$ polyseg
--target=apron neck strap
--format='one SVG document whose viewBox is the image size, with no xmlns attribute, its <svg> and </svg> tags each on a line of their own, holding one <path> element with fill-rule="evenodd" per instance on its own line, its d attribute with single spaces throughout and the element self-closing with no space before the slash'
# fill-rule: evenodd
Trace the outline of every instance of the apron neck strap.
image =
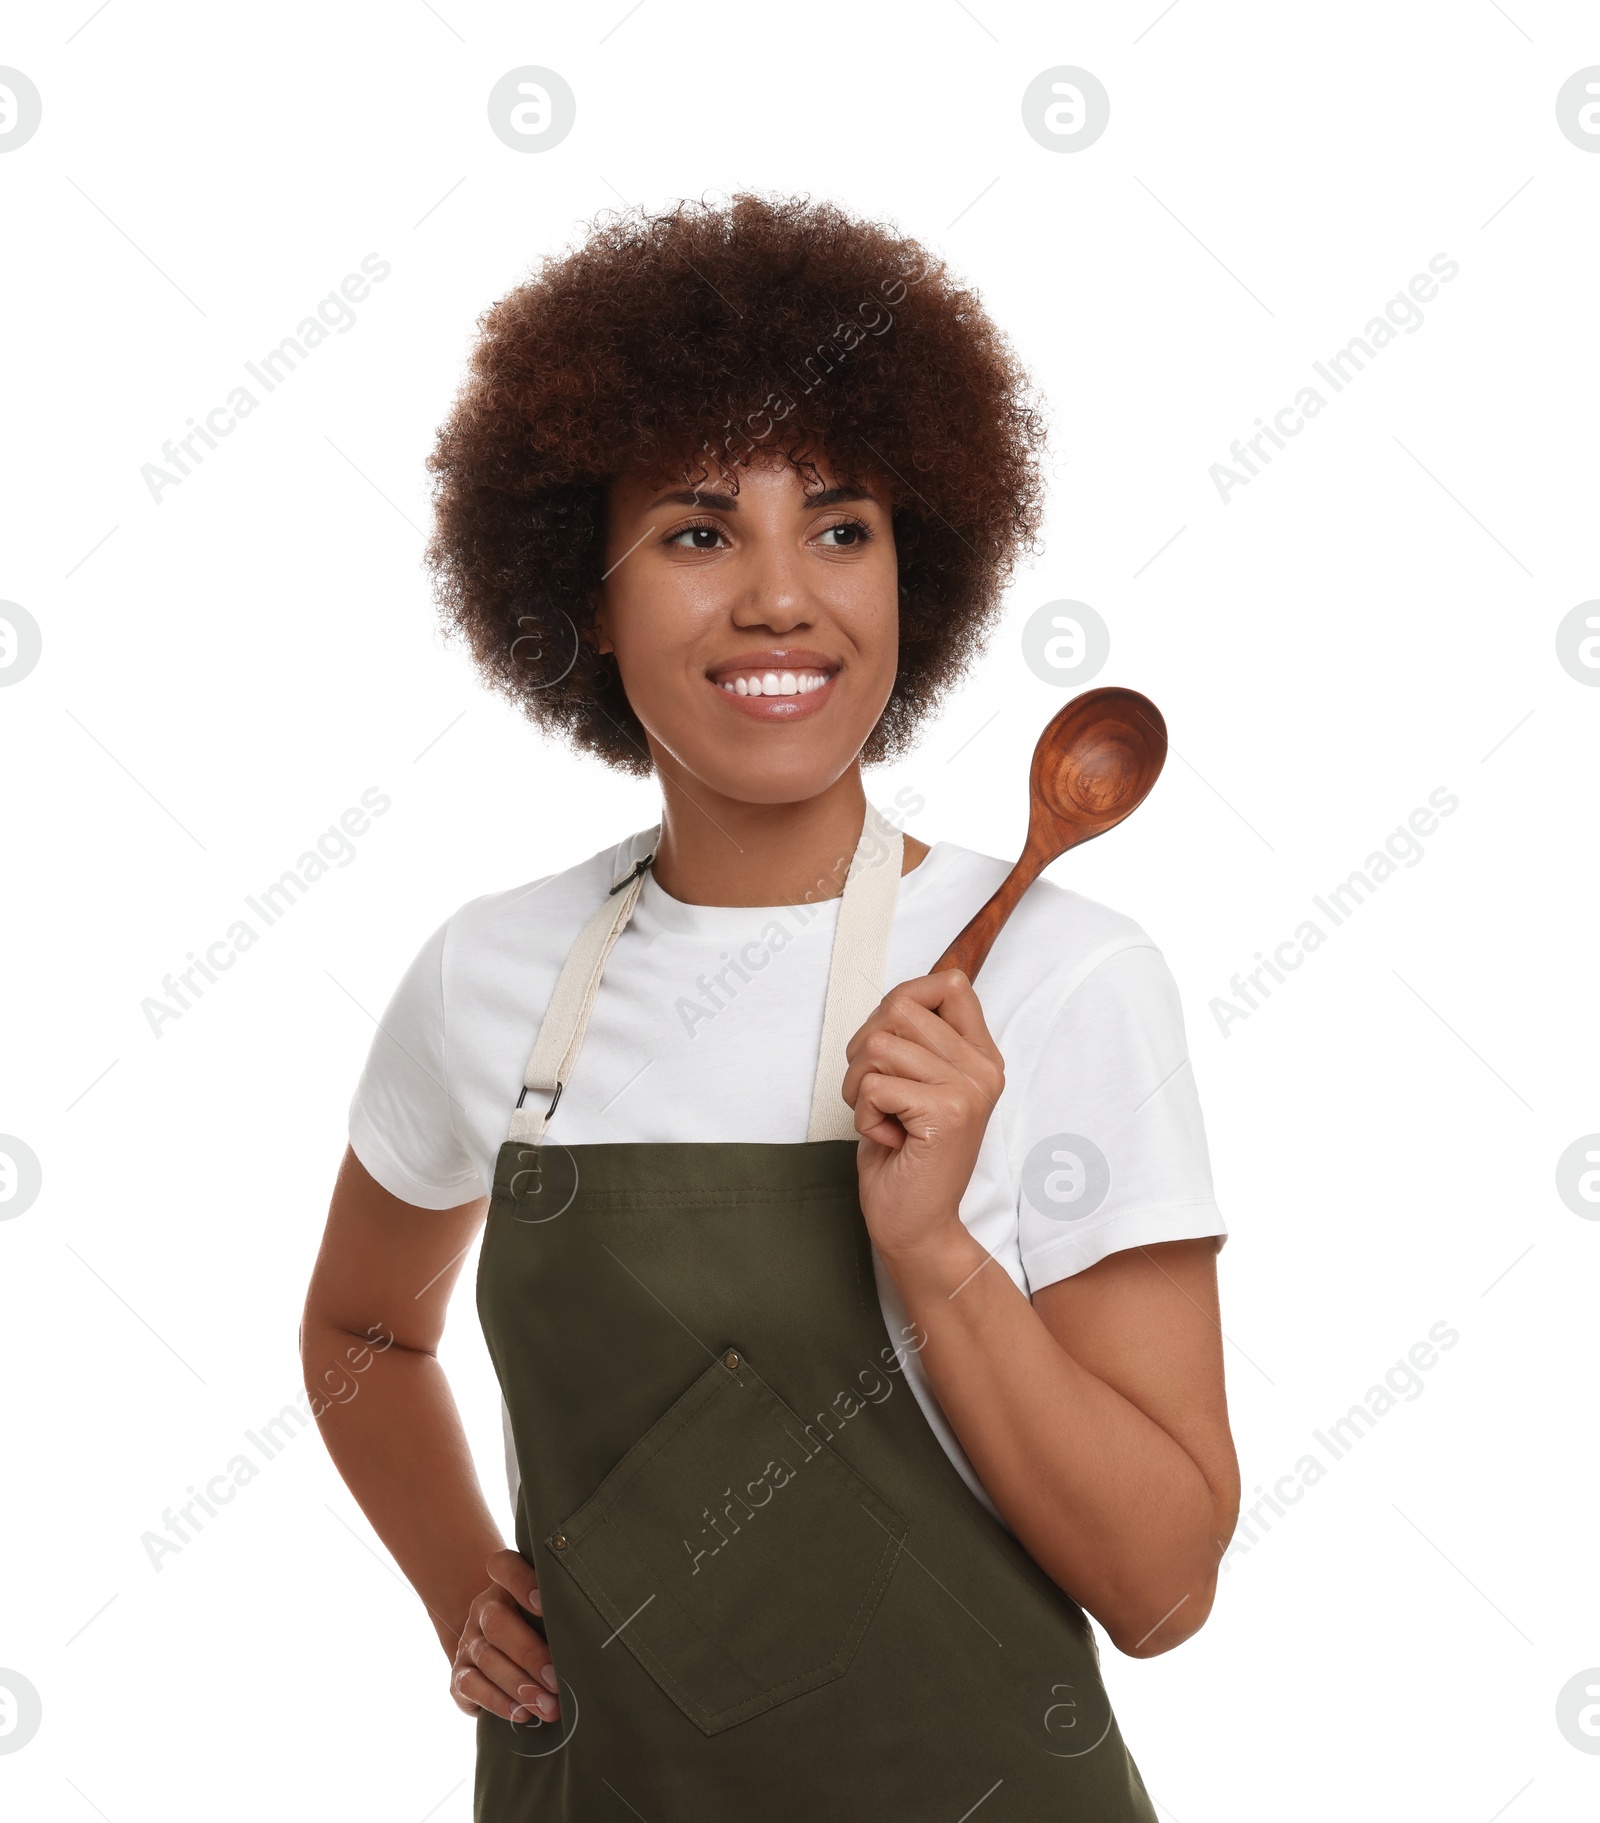
<svg viewBox="0 0 1600 1823">
<path fill-rule="evenodd" d="M 808 1141 L 856 1138 L 853 1109 L 841 1098 L 846 1046 L 883 997 L 886 956 L 903 865 L 903 835 L 886 821 L 868 799 L 862 832 L 846 879 L 831 954 L 822 1032 L 807 1135 Z"/>
<path fill-rule="evenodd" d="M 840 1095 L 847 1043 L 882 998 L 885 961 L 903 863 L 903 836 L 868 801 L 860 837 L 845 882 L 832 949 L 822 1034 L 807 1137 L 809 1141 L 855 1138 L 853 1114 Z M 659 826 L 644 837 L 645 855 L 614 887 L 581 930 L 561 970 L 524 1073 L 524 1086 L 510 1124 L 510 1141 L 540 1146 L 578 1056 L 610 951 L 633 914 L 659 835 Z"/>
</svg>

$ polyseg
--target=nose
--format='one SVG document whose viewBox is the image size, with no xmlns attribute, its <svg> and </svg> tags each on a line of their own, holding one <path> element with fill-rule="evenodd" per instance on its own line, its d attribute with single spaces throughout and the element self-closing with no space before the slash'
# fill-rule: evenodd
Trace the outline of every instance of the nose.
<svg viewBox="0 0 1600 1823">
<path fill-rule="evenodd" d="M 734 600 L 731 619 L 740 628 L 765 627 L 782 634 L 812 622 L 814 609 L 803 571 L 801 554 L 782 539 L 763 540 L 751 551 L 749 566 Z"/>
</svg>

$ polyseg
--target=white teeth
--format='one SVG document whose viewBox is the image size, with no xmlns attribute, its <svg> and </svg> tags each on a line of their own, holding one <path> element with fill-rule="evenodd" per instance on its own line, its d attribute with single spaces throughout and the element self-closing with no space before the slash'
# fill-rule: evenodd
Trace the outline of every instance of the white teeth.
<svg viewBox="0 0 1600 1823">
<path fill-rule="evenodd" d="M 830 680 L 827 674 L 808 672 L 769 672 L 738 676 L 722 682 L 721 687 L 731 693 L 748 696 L 770 696 L 806 694 L 822 687 Z"/>
</svg>

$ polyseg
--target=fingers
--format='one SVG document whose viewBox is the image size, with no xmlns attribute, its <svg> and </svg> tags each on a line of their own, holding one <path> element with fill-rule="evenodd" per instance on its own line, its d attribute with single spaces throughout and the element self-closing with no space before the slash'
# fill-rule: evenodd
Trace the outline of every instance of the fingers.
<svg viewBox="0 0 1600 1823">
<path fill-rule="evenodd" d="M 898 1149 L 904 1136 L 929 1141 L 960 1128 L 970 1109 L 965 1099 L 947 1085 L 870 1071 L 863 1076 L 856 1105 L 856 1130 L 863 1136 Z"/>
<path fill-rule="evenodd" d="M 898 985 L 886 998 L 891 1008 L 902 1013 L 927 1030 L 935 1017 L 943 1030 L 951 1031 L 980 1054 L 1000 1064 L 1001 1055 L 988 1028 L 978 996 L 967 977 L 958 970 L 951 970 Z M 926 993 L 911 990 L 926 989 Z"/>
<path fill-rule="evenodd" d="M 538 1590 L 537 1576 L 532 1565 L 515 1550 L 503 1549 L 492 1554 L 486 1561 L 486 1569 L 493 1582 L 509 1592 L 522 1607 L 534 1613 L 542 1613 Z"/>
<path fill-rule="evenodd" d="M 977 999 L 965 977 L 952 970 L 940 976 L 924 977 L 900 983 L 885 996 L 847 1047 L 847 1057 L 854 1057 L 856 1048 L 873 1029 L 889 1029 L 919 1038 L 942 1055 L 953 1057 L 969 1052 L 999 1065 L 1004 1063 L 984 1020 Z"/>
<path fill-rule="evenodd" d="M 899 1150 L 910 1136 L 908 1129 L 869 1093 L 859 1090 L 854 1103 L 854 1125 L 858 1134 L 891 1150 Z M 874 1076 L 869 1079 L 873 1085 L 889 1082 L 893 1079 Z"/>
<path fill-rule="evenodd" d="M 912 1080 L 932 1083 L 961 1081 L 972 1091 L 987 1114 L 1004 1088 L 1004 1063 L 978 1012 L 977 1037 L 969 1037 L 945 1017 L 957 1001 L 957 987 L 977 1003 L 964 976 L 949 970 L 942 976 L 921 978 L 900 985 L 887 996 L 846 1046 L 847 1068 L 840 1092 L 847 1104 L 856 1105 L 864 1077 L 874 1070 Z M 938 1001 L 938 1012 L 928 1002 Z"/>
<path fill-rule="evenodd" d="M 533 1676 L 519 1664 L 484 1640 L 478 1640 L 470 1651 L 473 1669 L 482 1676 L 507 1703 L 508 1709 L 495 1711 L 513 1720 L 529 1720 L 535 1713 L 543 1720 L 553 1720 L 559 1712 L 556 1674 L 548 1655 L 538 1674 Z"/>
<path fill-rule="evenodd" d="M 843 1090 L 846 1100 L 851 1100 L 852 1074 L 858 1079 L 875 1072 L 931 1084 L 947 1082 L 962 1074 L 959 1063 L 938 1053 L 926 1043 L 881 1027 L 866 1036 L 847 1070 Z"/>
<path fill-rule="evenodd" d="M 934 974 L 911 978 L 897 985 L 886 997 L 886 1001 L 919 1006 L 934 1012 L 961 1036 L 981 1049 L 993 1047 L 977 994 L 968 977 L 958 969 L 946 969 Z"/>
<path fill-rule="evenodd" d="M 485 1710 L 504 1720 L 521 1723 L 554 1720 L 559 1712 L 554 1698 L 547 1692 L 522 1702 L 509 1695 L 480 1670 L 470 1664 L 457 1667 L 452 1675 L 451 1689 L 458 1706 L 468 1713 Z M 524 1685 L 531 1693 L 534 1686 Z"/>
<path fill-rule="evenodd" d="M 477 1633 L 493 1647 L 536 1678 L 549 1661 L 549 1649 L 546 1641 L 503 1596 L 496 1599 L 483 1601 L 479 1610 Z"/>
<path fill-rule="evenodd" d="M 471 1713 L 481 1709 L 512 1722 L 553 1721 L 560 1715 L 557 1680 L 547 1642 L 525 1617 L 522 1607 L 538 1612 L 541 1607 L 536 1577 L 531 1566 L 514 1551 L 501 1551 L 487 1561 L 493 1583 L 474 1601 L 452 1673 L 451 1692 L 459 1707 Z"/>
</svg>

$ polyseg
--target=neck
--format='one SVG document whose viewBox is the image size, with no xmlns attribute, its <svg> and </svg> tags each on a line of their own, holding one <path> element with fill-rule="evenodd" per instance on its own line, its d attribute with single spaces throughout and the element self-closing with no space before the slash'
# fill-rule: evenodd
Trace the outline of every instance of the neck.
<svg viewBox="0 0 1600 1823">
<path fill-rule="evenodd" d="M 840 896 L 865 818 L 865 797 L 859 764 L 854 764 L 818 796 L 793 803 L 753 803 L 724 796 L 697 779 L 684 777 L 669 759 L 663 766 L 657 759 L 663 799 L 661 834 L 652 871 L 663 890 L 684 903 L 727 906 L 789 905 Z M 903 872 L 917 865 L 929 850 L 926 845 L 906 835 Z"/>
</svg>

